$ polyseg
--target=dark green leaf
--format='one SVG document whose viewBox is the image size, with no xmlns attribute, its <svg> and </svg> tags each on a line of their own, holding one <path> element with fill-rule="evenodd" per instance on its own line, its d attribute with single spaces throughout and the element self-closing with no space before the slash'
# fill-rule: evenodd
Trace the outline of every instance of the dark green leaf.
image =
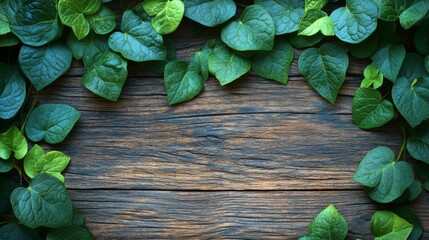
<svg viewBox="0 0 429 240">
<path fill-rule="evenodd" d="M 1 161 L 9 159 L 12 153 L 14 154 L 14 158 L 19 160 L 21 159 L 27 154 L 28 148 L 27 142 L 25 138 L 21 132 L 16 126 L 12 126 L 4 133 L 0 134 L 0 155 Z"/>
<path fill-rule="evenodd" d="M 40 141 L 44 139 L 47 143 L 52 144 L 56 144 L 62 142 L 66 137 L 80 117 L 80 112 L 74 108 L 68 105 L 60 104 L 44 104 L 37 107 L 33 110 L 29 116 L 27 123 L 25 127 L 26 135 L 34 142 Z"/>
<path fill-rule="evenodd" d="M 344 81 L 349 62 L 347 54 L 344 49 L 334 44 L 329 43 L 324 45 L 319 48 L 311 48 L 304 51 L 299 58 L 298 66 L 301 73 L 307 80 L 310 85 L 323 97 L 331 103 L 335 102 L 339 91 Z"/>
<path fill-rule="evenodd" d="M 123 15 L 121 27 L 122 32 L 116 32 L 111 35 L 109 39 L 109 45 L 112 50 L 120 53 L 127 59 L 138 62 L 156 60 L 165 60 L 166 56 L 165 48 L 163 45 L 163 39 L 152 26 L 150 23 L 144 21 L 136 14 L 132 10 L 127 10 Z"/>
<path fill-rule="evenodd" d="M 423 77 L 429 77 L 429 72 L 426 72 L 424 59 L 419 54 L 413 53 L 407 53 L 404 60 L 402 64 L 401 70 L 399 71 L 398 78 L 405 77 L 403 78 L 411 79 L 415 79 Z"/>
<path fill-rule="evenodd" d="M 84 86 L 88 89 L 95 94 L 111 101 L 115 101 L 119 98 L 124 84 L 127 78 L 128 71 L 127 70 L 127 61 L 117 54 L 109 51 L 97 55 L 95 61 L 90 64 L 89 66 L 85 66 L 85 71 L 84 75 L 81 80 Z"/>
<path fill-rule="evenodd" d="M 0 62 L 0 109 L 3 111 L 0 111 L 0 119 L 9 119 L 13 118 L 20 109 L 26 97 L 26 85 L 24 80 L 19 70 L 16 66 L 12 66 L 4 64 Z"/>
<path fill-rule="evenodd" d="M 145 0 L 142 4 L 144 9 L 148 15 L 152 18 L 151 22 L 154 29 L 160 34 L 164 35 L 169 34 L 174 32 L 180 24 L 185 12 L 185 7 L 184 3 L 180 0 Z"/>
<path fill-rule="evenodd" d="M 353 178 L 353 180 L 362 184 L 369 188 L 367 192 L 371 199 L 381 203 L 386 203 L 391 202 L 401 196 L 404 192 L 413 182 L 414 176 L 412 168 L 407 162 L 403 161 L 396 162 L 394 153 L 388 147 L 377 147 L 367 154 L 360 164 L 358 169 Z"/>
<path fill-rule="evenodd" d="M 97 34 L 107 34 L 114 30 L 116 26 L 116 14 L 108 8 L 102 5 L 99 10 L 95 14 L 89 15 L 86 17 L 88 21 L 90 28 Z"/>
<path fill-rule="evenodd" d="M 414 37 L 414 40 L 415 46 L 418 52 L 423 55 L 428 55 L 429 53 L 429 35 L 427 31 L 428 31 L 429 27 L 429 20 L 422 22 L 416 29 Z"/>
<path fill-rule="evenodd" d="M 81 210 L 74 208 L 73 209 L 73 217 L 72 224 L 73 226 L 77 226 L 84 225 L 85 223 L 85 218 L 86 218 L 85 214 Z"/>
<path fill-rule="evenodd" d="M 429 121 L 425 121 L 420 125 L 416 128 L 411 130 L 411 136 L 407 144 L 407 149 L 410 155 L 414 158 L 429 164 Z"/>
<path fill-rule="evenodd" d="M 55 2 L 51 0 L 34 0 L 30 1 L 14 0 L 8 0 L 10 27 L 11 31 L 25 44 L 33 46 L 41 46 L 56 39 L 62 33 L 62 26 L 58 18 Z"/>
<path fill-rule="evenodd" d="M 272 49 L 274 44 L 275 30 L 274 23 L 269 13 L 264 8 L 259 5 L 251 5 L 244 10 L 238 20 L 229 23 L 222 29 L 221 36 L 223 42 L 233 49 L 240 51 L 263 50 L 268 51 Z"/>
<path fill-rule="evenodd" d="M 13 166 L 13 161 L 11 160 L 0 160 L 0 173 L 6 173 L 12 170 L 14 165 Z"/>
<path fill-rule="evenodd" d="M 389 101 L 383 99 L 379 91 L 375 90 L 376 89 L 358 88 L 355 93 L 352 106 L 352 113 L 353 119 L 355 123 L 359 128 L 366 129 L 381 127 L 394 118 L 394 109 L 393 104 Z"/>
<path fill-rule="evenodd" d="M 348 231 L 347 223 L 343 217 L 332 204 L 325 209 L 320 213 L 318 215 L 310 224 L 308 229 L 308 233 L 305 239 L 336 240 L 341 240 L 345 239 Z"/>
<path fill-rule="evenodd" d="M 371 217 L 371 231 L 374 236 L 374 240 L 385 240 L 389 239 L 406 240 L 410 234 L 413 228 L 413 226 L 405 220 L 393 213 L 388 211 L 378 211 Z"/>
<path fill-rule="evenodd" d="M 185 8 L 185 16 L 192 20 L 197 22 L 205 26 L 212 27 L 216 26 L 223 23 L 227 21 L 235 15 L 236 11 L 236 3 L 232 0 L 219 0 L 215 1 L 199 0 L 184 0 Z"/>
<path fill-rule="evenodd" d="M 165 60 L 155 61 L 147 61 L 140 64 L 153 72 L 161 75 L 162 74 L 164 73 L 165 67 L 169 62 L 177 60 L 176 52 L 176 48 L 175 44 L 171 38 L 164 38 L 164 44 L 166 49 L 166 53 L 167 55 Z"/>
<path fill-rule="evenodd" d="M 14 223 L 10 223 L 0 227 L 0 239 L 5 240 L 40 240 L 42 239 L 38 233 L 34 230 L 27 227 L 23 225 Z"/>
<path fill-rule="evenodd" d="M 14 213 L 18 220 L 25 225 L 31 228 L 43 227 L 57 228 L 66 226 L 71 224 L 73 217 L 73 210 L 71 200 L 63 183 L 56 178 L 48 174 L 40 174 L 34 177 L 28 188 L 19 187 L 14 190 L 11 196 L 11 201 Z"/>
<path fill-rule="evenodd" d="M 401 26 L 405 29 L 409 29 L 411 27 L 423 18 L 425 17 L 429 10 L 429 0 L 418 0 L 420 1 L 415 1 L 415 3 L 411 6 L 401 13 L 399 17 Z"/>
<path fill-rule="evenodd" d="M 70 68 L 72 60 L 72 52 L 66 44 L 62 42 L 55 42 L 57 43 L 52 43 L 39 47 L 28 46 L 24 45 L 21 49 L 19 55 L 19 62 L 22 70 L 35 88 L 39 91 L 41 90 L 56 80 Z"/>
<path fill-rule="evenodd" d="M 378 17 L 383 20 L 386 21 L 394 21 L 398 20 L 401 13 L 410 6 L 413 1 L 414 0 L 374 0 L 377 4 L 379 7 Z"/>
<path fill-rule="evenodd" d="M 0 1 L 0 35 L 3 35 L 8 33 L 12 30 L 10 30 L 8 12 L 6 2 L 7 1 Z"/>
<path fill-rule="evenodd" d="M 378 49 L 379 33 L 379 31 L 376 31 L 363 41 L 357 44 L 346 44 L 346 47 L 351 55 L 354 57 L 363 59 L 371 57 Z M 380 29 L 380 25 L 378 28 Z"/>
<path fill-rule="evenodd" d="M 294 33 L 289 36 L 289 40 L 292 45 L 296 48 L 304 48 L 311 47 L 315 45 L 321 41 L 324 37 L 324 35 L 320 33 L 310 36 L 301 36 L 297 34 Z"/>
<path fill-rule="evenodd" d="M 270 52 L 260 52 L 253 56 L 252 61 L 252 69 L 260 76 L 264 78 L 274 80 L 281 83 L 286 84 L 288 80 L 291 64 L 294 58 L 294 49 L 286 40 L 282 39 L 277 39 L 273 48 Z"/>
<path fill-rule="evenodd" d="M 19 184 L 9 179 L 4 178 L 0 178 L 0 214 L 6 214 L 12 211 L 12 207 L 10 201 L 10 197 L 12 193 L 15 188 L 19 187 Z M 0 160 L 0 163 L 4 161 Z"/>
<path fill-rule="evenodd" d="M 417 177 L 421 180 L 423 188 L 427 191 L 429 191 L 429 165 L 422 162 L 418 162 L 416 167 L 415 169 Z"/>
<path fill-rule="evenodd" d="M 423 78 L 411 79 L 403 77 L 399 79 L 394 85 L 392 91 L 392 95 L 395 106 L 396 106 L 401 114 L 407 121 L 411 126 L 411 127 L 415 127 L 420 124 L 423 120 L 429 119 L 429 77 Z"/>
<path fill-rule="evenodd" d="M 52 232 L 50 232 L 47 236 L 46 240 L 77 240 L 75 239 L 84 240 L 92 240 L 93 238 L 92 234 L 91 233 L 86 227 L 82 226 L 70 226 L 63 228 L 57 229 Z"/>
<path fill-rule="evenodd" d="M 406 54 L 405 47 L 402 45 L 395 45 L 389 44 L 380 48 L 372 57 L 374 67 L 380 70 L 381 73 L 388 79 L 393 82 L 395 82 L 397 78 Z"/>
<path fill-rule="evenodd" d="M 255 4 L 261 5 L 271 16 L 274 22 L 276 35 L 280 35 L 297 31 L 300 20 L 304 14 L 304 1 L 288 0 L 254 0 Z"/>
<path fill-rule="evenodd" d="M 0 36 L 0 47 L 8 47 L 17 45 L 22 42 L 14 35 L 11 33 L 7 33 L 9 34 L 1 35 Z"/>
<path fill-rule="evenodd" d="M 79 60 L 83 58 L 84 64 L 92 63 L 94 61 L 94 57 L 103 52 L 110 51 L 108 43 L 108 36 L 104 35 L 99 35 L 90 33 L 88 36 L 81 40 L 78 40 L 72 32 L 67 39 L 67 43 L 71 50 L 75 59 Z"/>
</svg>

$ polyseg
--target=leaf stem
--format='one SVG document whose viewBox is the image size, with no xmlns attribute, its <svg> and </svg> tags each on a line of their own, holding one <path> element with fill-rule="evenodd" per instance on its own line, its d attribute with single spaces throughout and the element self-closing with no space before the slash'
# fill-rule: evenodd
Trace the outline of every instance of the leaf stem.
<svg viewBox="0 0 429 240">
<path fill-rule="evenodd" d="M 403 137 L 403 142 L 398 155 L 397 156 L 396 162 L 400 160 L 400 159 L 402 155 L 405 161 L 406 154 L 405 156 L 406 150 L 406 148 L 408 141 L 405 129 L 403 125 L 400 125 L 401 132 Z"/>
<path fill-rule="evenodd" d="M 20 177 L 20 185 L 23 186 L 23 180 L 24 180 L 28 183 L 30 183 L 30 181 L 25 175 L 23 172 L 22 168 L 17 164 L 15 159 L 13 159 L 13 164 L 14 169 L 16 169 Z"/>
<path fill-rule="evenodd" d="M 28 121 L 29 116 L 33 110 L 36 105 L 38 101 L 38 94 L 37 92 L 35 99 L 33 101 L 29 111 L 21 127 L 20 131 L 23 133 L 24 131 L 25 126 L 27 121 Z"/>
</svg>

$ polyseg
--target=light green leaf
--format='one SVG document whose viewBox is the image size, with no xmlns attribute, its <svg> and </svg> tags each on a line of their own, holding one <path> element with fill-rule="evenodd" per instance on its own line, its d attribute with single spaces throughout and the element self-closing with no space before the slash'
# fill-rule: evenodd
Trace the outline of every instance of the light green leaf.
<svg viewBox="0 0 429 240">
<path fill-rule="evenodd" d="M 227 21 L 235 15 L 236 11 L 236 3 L 232 0 L 219 0 L 215 1 L 199 0 L 184 0 L 185 10 L 185 16 L 192 20 L 197 22 L 205 26 L 212 27 L 219 25 Z"/>
<path fill-rule="evenodd" d="M 388 122 L 393 119 L 394 115 L 394 108 L 392 103 L 387 100 L 383 100 L 380 92 L 374 89 L 360 88 L 355 91 L 352 107 L 352 112 L 353 120 L 358 127 L 363 129 L 367 129 L 380 127 L 384 125 Z"/>
<path fill-rule="evenodd" d="M 237 79 L 248 72 L 251 67 L 251 63 L 250 59 L 241 56 L 236 53 L 224 44 L 220 44 L 215 47 L 213 51 L 210 55 L 208 61 L 209 70 L 219 81 L 222 86 L 230 83 Z"/>
<path fill-rule="evenodd" d="M 405 220 L 393 213 L 388 211 L 378 211 L 371 217 L 371 231 L 374 236 L 374 240 L 406 240 L 410 234 L 413 228 L 413 226 Z"/>
<path fill-rule="evenodd" d="M 415 215 L 414 211 L 407 207 L 402 207 L 398 208 L 395 208 L 393 211 L 396 215 L 413 225 L 413 229 L 409 236 L 408 236 L 407 240 L 419 240 L 421 235 L 423 234 L 423 228 L 420 220 L 416 214 Z"/>
<path fill-rule="evenodd" d="M 402 45 L 397 45 L 389 44 L 380 48 L 371 58 L 373 61 L 373 66 L 378 69 L 379 69 L 382 74 L 389 80 L 395 83 L 397 78 L 406 54 L 405 47 Z"/>
<path fill-rule="evenodd" d="M 63 183 L 56 178 L 48 174 L 40 174 L 33 178 L 28 188 L 19 187 L 14 190 L 11 196 L 11 202 L 14 213 L 18 220 L 23 224 L 31 228 L 44 227 L 55 228 L 64 227 L 71 224 L 73 217 L 73 212 L 72 203 L 65 187 Z"/>
<path fill-rule="evenodd" d="M 255 4 L 261 5 L 271 16 L 275 26 L 275 35 L 281 35 L 297 31 L 300 20 L 304 14 L 304 1 L 288 0 L 254 0 Z"/>
<path fill-rule="evenodd" d="M 62 33 L 62 26 L 58 18 L 55 2 L 51 0 L 35 0 L 31 1 L 13 0 L 8 0 L 9 12 L 9 22 L 11 31 L 25 44 L 33 46 L 41 46 L 56 39 Z"/>
<path fill-rule="evenodd" d="M 407 149 L 410 155 L 414 158 L 429 164 L 429 121 L 425 121 L 420 125 L 417 128 L 410 130 L 411 136 L 407 144 Z"/>
<path fill-rule="evenodd" d="M 27 122 L 25 127 L 26 135 L 34 142 L 40 141 L 44 139 L 47 143 L 52 144 L 56 144 L 62 142 L 66 137 L 80 117 L 80 112 L 74 108 L 68 105 L 60 104 L 42 104 L 35 108 L 30 114 Z"/>
<path fill-rule="evenodd" d="M 136 14 L 132 10 L 127 10 L 123 15 L 121 27 L 122 32 L 116 32 L 111 35 L 109 39 L 109 45 L 112 50 L 116 52 L 120 52 L 124 58 L 138 62 L 156 60 L 165 60 L 166 56 L 166 52 L 163 43 L 163 39 L 152 26 L 149 22 L 145 22 Z"/>
<path fill-rule="evenodd" d="M 273 48 L 270 52 L 260 52 L 253 56 L 252 61 L 252 69 L 260 76 L 264 78 L 274 80 L 283 84 L 286 84 L 288 80 L 291 65 L 294 58 L 294 49 L 286 40 L 282 39 L 277 39 Z"/>
<path fill-rule="evenodd" d="M 407 162 L 403 161 L 396 162 L 394 153 L 388 147 L 377 147 L 367 154 L 360 164 L 358 169 L 353 178 L 353 180 L 362 184 L 369 188 L 367 191 L 369 197 L 375 201 L 382 203 L 388 203 L 393 201 L 402 195 L 407 188 L 413 183 L 414 177 L 412 167 Z"/>
<path fill-rule="evenodd" d="M 420 1 L 415 1 L 415 3 L 411 6 L 402 12 L 399 17 L 401 26 L 405 29 L 409 29 L 410 28 L 420 20 L 425 17 L 429 10 L 429 0 L 418 0 Z"/>
<path fill-rule="evenodd" d="M 19 160 L 21 159 L 27 154 L 28 148 L 27 142 L 25 138 L 18 128 L 16 126 L 12 126 L 4 133 L 0 134 L 0 158 L 4 160 L 5 160 L 9 159 L 12 153 L 14 154 L 14 158 Z"/>
<path fill-rule="evenodd" d="M 305 239 L 309 239 L 314 240 L 318 239 L 323 240 L 341 240 L 345 239 L 348 231 L 347 223 L 344 218 L 337 210 L 332 204 L 325 209 L 321 212 L 318 215 L 310 224 L 308 229 L 308 233 Z"/>
<path fill-rule="evenodd" d="M 14 66 L 7 65 L 0 62 L 0 115 L 0 119 L 10 119 L 14 117 L 21 108 L 24 101 L 26 97 L 26 85 L 25 81 L 22 76 L 18 67 Z"/>
<path fill-rule="evenodd" d="M 395 106 L 396 106 L 401 114 L 407 121 L 411 126 L 411 127 L 415 127 L 420 124 L 423 120 L 429 119 L 429 77 L 424 78 L 419 78 L 415 79 L 401 78 L 394 84 L 392 91 L 392 95 Z"/>
<path fill-rule="evenodd" d="M 144 9 L 151 18 L 152 16 L 152 25 L 155 30 L 160 34 L 164 35 L 169 34 L 174 32 L 180 24 L 185 12 L 185 7 L 184 3 L 180 0 L 146 0 L 142 3 Z"/>
<path fill-rule="evenodd" d="M 203 90 L 204 84 L 204 80 L 200 74 L 196 71 L 189 70 L 187 62 L 177 61 L 173 61 L 166 65 L 164 74 L 165 84 L 167 90 L 168 102 L 171 105 L 183 102 L 188 101 L 196 97 Z"/>
<path fill-rule="evenodd" d="M 369 88 L 372 84 L 373 86 L 373 88 L 376 89 L 380 88 L 383 84 L 383 74 L 376 68 L 375 68 L 373 64 L 369 64 L 364 70 L 364 78 L 361 84 L 361 88 Z"/>
<path fill-rule="evenodd" d="M 305 10 L 306 12 L 312 9 L 315 10 L 319 10 L 323 8 L 328 2 L 328 0 L 305 0 Z"/>
<path fill-rule="evenodd" d="M 95 57 L 95 61 L 89 65 L 85 66 L 85 71 L 84 75 L 81 80 L 84 86 L 88 89 L 95 94 L 111 101 L 115 101 L 119 98 L 124 84 L 127 78 L 128 73 L 127 68 L 127 61 L 117 54 L 109 51 L 101 53 Z"/>
<path fill-rule="evenodd" d="M 79 40 L 82 39 L 88 35 L 90 31 L 90 26 L 89 22 L 87 18 L 89 14 L 90 15 L 97 13 L 101 6 L 101 0 L 82 0 L 78 1 L 74 0 L 59 0 L 58 5 L 58 13 L 64 25 L 71 27 L 74 33 Z"/>
<path fill-rule="evenodd" d="M 260 5 L 252 5 L 245 8 L 239 19 L 228 24 L 222 29 L 221 36 L 222 41 L 234 50 L 242 51 L 263 50 L 268 51 L 272 49 L 274 44 L 275 30 L 275 25 L 269 13 Z"/>
<path fill-rule="evenodd" d="M 81 40 L 78 40 L 72 32 L 67 39 L 67 43 L 71 50 L 75 59 L 79 60 L 83 59 L 84 64 L 89 64 L 94 61 L 94 57 L 103 52 L 110 51 L 108 43 L 108 35 L 99 35 L 91 33 L 88 36 Z"/>
<path fill-rule="evenodd" d="M 429 27 L 429 20 L 427 20 L 418 25 L 415 31 L 414 38 L 414 43 L 417 50 L 420 54 L 425 55 L 429 55 L 429 35 L 427 31 L 428 31 Z"/>
<path fill-rule="evenodd" d="M 334 44 L 329 43 L 321 46 L 319 49 L 315 48 L 306 49 L 301 55 L 298 62 L 299 71 L 306 78 L 308 82 L 320 95 L 331 103 L 335 102 L 339 91 L 345 79 L 346 73 L 348 67 L 349 61 L 347 54 L 344 49 Z"/>
<path fill-rule="evenodd" d="M 423 57 L 416 53 L 406 53 L 405 57 L 400 70 L 398 74 L 398 78 L 416 79 L 418 78 L 425 77 L 429 77 L 429 73 L 425 68 L 425 61 Z"/>
<path fill-rule="evenodd" d="M 116 26 L 116 14 L 108 8 L 102 5 L 96 14 L 88 15 L 86 18 L 88 22 L 91 29 L 97 34 L 107 34 L 114 30 Z"/>
<path fill-rule="evenodd" d="M 328 36 L 333 36 L 335 35 L 334 30 L 334 24 L 331 18 L 324 11 L 320 10 L 308 10 L 301 19 L 301 20 L 299 24 L 299 35 L 310 36 L 314 35 L 320 31 L 323 35 Z"/>
<path fill-rule="evenodd" d="M 47 236 L 46 240 L 73 240 L 77 239 L 82 240 L 90 240 L 94 239 L 90 231 L 84 226 L 71 226 L 63 228 L 57 229 L 52 232 L 50 232 Z"/>
<path fill-rule="evenodd" d="M 70 161 L 70 157 L 61 152 L 55 151 L 48 152 L 45 156 L 44 150 L 37 144 L 29 151 L 24 160 L 24 170 L 27 175 L 31 178 L 33 178 L 37 175 L 41 173 L 46 173 L 52 175 L 58 179 L 62 182 L 64 182 L 64 177 L 60 174 L 66 168 Z"/>
<path fill-rule="evenodd" d="M 22 70 L 35 88 L 39 91 L 41 90 L 56 80 L 70 68 L 72 60 L 72 52 L 66 44 L 62 42 L 55 42 L 40 47 L 22 46 L 19 55 L 19 62 Z"/>
<path fill-rule="evenodd" d="M 34 230 L 27 227 L 21 224 L 13 223 L 8 223 L 0 228 L 0 239 L 7 240 L 16 240 L 20 239 L 25 240 L 40 240 L 42 239 L 38 233 Z"/>
<path fill-rule="evenodd" d="M 5 178 L 0 178 L 0 214 L 7 214 L 11 212 L 12 211 L 12 207 L 10 201 L 10 197 L 12 193 L 15 188 L 19 187 L 19 184 L 9 179 Z M 7 162 L 5 161 L 0 160 L 0 164 L 3 162 Z"/>
<path fill-rule="evenodd" d="M 357 43 L 361 42 L 367 38 L 375 31 L 377 27 L 377 23 L 378 9 L 376 4 L 371 0 L 346 0 L 346 7 L 339 8 L 332 12 L 331 17 L 334 22 L 334 26 L 335 34 L 339 39 L 345 42 L 352 43 Z"/>
</svg>

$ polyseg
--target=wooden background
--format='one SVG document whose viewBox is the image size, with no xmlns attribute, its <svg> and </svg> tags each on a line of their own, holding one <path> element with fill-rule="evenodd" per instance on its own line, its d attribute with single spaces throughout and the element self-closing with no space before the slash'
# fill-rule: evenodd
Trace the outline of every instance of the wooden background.
<svg viewBox="0 0 429 240">
<path fill-rule="evenodd" d="M 210 78 L 203 93 L 194 101 L 172 107 L 167 105 L 166 94 L 162 76 L 156 75 L 136 64 L 131 64 L 128 79 L 119 102 L 112 103 L 95 96 L 81 85 L 82 65 L 76 61 L 66 76 L 39 94 L 40 103 L 61 103 L 70 104 L 82 112 L 82 117 L 64 144 L 50 147 L 66 152 L 73 159 L 65 174 L 66 182 L 75 206 L 87 213 L 87 224 L 97 239 L 145 239 L 160 238 L 185 239 L 234 238 L 257 239 L 295 239 L 306 234 L 308 222 L 332 202 L 349 222 L 349 238 L 370 239 L 370 217 L 379 207 L 364 194 L 362 187 L 351 179 L 364 155 L 376 146 L 385 145 L 398 152 L 401 142 L 399 131 L 392 125 L 373 131 L 362 131 L 352 123 L 351 110 L 352 95 L 359 84 L 365 63 L 352 59 L 345 84 L 335 105 L 328 104 L 312 90 L 300 75 L 297 68 L 298 51 L 291 70 L 290 82 L 286 86 L 258 78 L 252 72 L 229 86 L 222 88 L 215 79 Z M 188 60 L 191 53 L 201 48 L 207 38 L 219 36 L 219 29 L 204 30 L 186 19 L 182 28 L 172 36 L 178 47 L 178 58 Z M 429 197 L 426 192 L 412 206 L 421 218 L 425 229 L 429 229 Z M 423 238 L 428 239 L 429 235 L 426 231 Z"/>
</svg>

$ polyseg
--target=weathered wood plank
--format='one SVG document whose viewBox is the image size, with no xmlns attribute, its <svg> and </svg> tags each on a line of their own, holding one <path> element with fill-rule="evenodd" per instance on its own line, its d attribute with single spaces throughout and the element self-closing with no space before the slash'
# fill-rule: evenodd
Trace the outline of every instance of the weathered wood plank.
<svg viewBox="0 0 429 240">
<path fill-rule="evenodd" d="M 306 234 L 308 224 L 315 216 L 329 204 L 334 204 L 347 221 L 349 225 L 349 234 L 348 239 L 370 239 L 370 220 L 371 216 L 377 208 L 365 195 L 362 191 L 291 191 L 219 192 L 141 191 L 78 190 L 70 191 L 75 206 L 88 213 L 87 222 L 90 228 L 98 239 L 229 239 L 295 239 Z M 427 204 L 429 200 L 428 194 L 424 194 L 415 204 L 414 208 L 421 219 L 426 232 L 423 239 L 427 239 L 429 235 L 429 209 L 421 207 Z"/>
</svg>

